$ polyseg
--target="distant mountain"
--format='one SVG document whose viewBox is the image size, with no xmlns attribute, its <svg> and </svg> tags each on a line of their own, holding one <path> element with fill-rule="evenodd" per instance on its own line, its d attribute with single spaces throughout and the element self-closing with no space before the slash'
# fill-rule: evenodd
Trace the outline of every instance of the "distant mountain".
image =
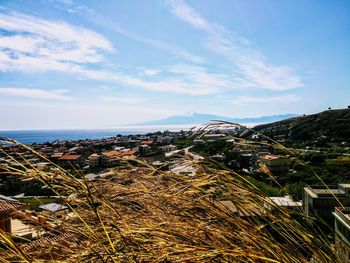
<svg viewBox="0 0 350 263">
<path fill-rule="evenodd" d="M 234 122 L 241 123 L 265 123 L 277 121 L 289 118 L 299 116 L 295 114 L 289 114 L 277 115 L 257 117 L 247 118 L 233 118 L 216 115 L 209 114 L 193 113 L 188 113 L 188 114 L 173 116 L 164 119 L 153 121 L 147 122 L 140 125 L 169 125 L 198 124 L 202 124 L 211 122 L 213 120 L 218 120 Z"/>
<path fill-rule="evenodd" d="M 330 142 L 336 141 L 339 142 L 350 142 L 350 109 L 337 109 L 335 110 L 329 110 L 315 114 L 296 117 L 288 119 L 267 124 L 258 125 L 253 129 L 275 139 L 282 138 L 288 141 L 300 141 L 307 142 L 305 141 Z"/>
</svg>

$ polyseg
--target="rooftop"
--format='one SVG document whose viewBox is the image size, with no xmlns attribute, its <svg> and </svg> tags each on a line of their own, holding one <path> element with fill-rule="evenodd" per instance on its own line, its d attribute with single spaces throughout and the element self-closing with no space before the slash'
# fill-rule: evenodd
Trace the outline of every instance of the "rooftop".
<svg viewBox="0 0 350 263">
<path fill-rule="evenodd" d="M 346 189 L 350 187 L 350 185 L 346 184 L 340 184 L 338 185 L 330 185 L 326 187 L 321 185 L 322 186 L 316 185 L 318 186 L 308 186 L 304 188 L 312 197 L 330 197 L 335 195 L 336 196 L 341 196 L 346 194 Z"/>
<path fill-rule="evenodd" d="M 294 200 L 290 197 L 292 196 L 286 196 L 282 197 L 269 197 L 270 200 L 278 206 L 291 207 L 300 207 L 302 206 L 302 202 L 292 201 Z"/>
<path fill-rule="evenodd" d="M 81 155 L 63 155 L 63 156 L 59 158 L 59 160 L 68 161 L 77 160 L 81 158 Z"/>
<path fill-rule="evenodd" d="M 45 248 L 55 245 L 56 246 L 61 243 L 65 242 L 66 240 L 70 240 L 74 238 L 74 235 L 70 233 L 65 233 L 55 236 L 50 236 L 42 237 L 36 240 L 22 246 L 22 249 L 25 251 L 29 251 L 34 249 L 38 249 L 40 247 L 47 247 Z"/>
<path fill-rule="evenodd" d="M 273 160 L 282 159 L 286 159 L 289 157 L 287 156 L 276 155 L 270 154 L 264 154 L 266 155 L 262 155 L 260 158 L 260 159 L 265 160 Z"/>
<path fill-rule="evenodd" d="M 120 155 L 120 152 L 113 150 L 111 151 L 104 152 L 101 154 L 107 157 L 112 157 Z"/>
<path fill-rule="evenodd" d="M 50 156 L 53 158 L 58 158 L 63 156 L 63 153 L 54 153 Z"/>
<path fill-rule="evenodd" d="M 25 204 L 20 202 L 16 200 L 6 196 L 0 195 L 0 214 L 5 214 L 10 213 L 23 208 L 26 206 Z"/>
<path fill-rule="evenodd" d="M 227 135 L 223 134 L 205 134 L 204 137 L 210 137 L 208 138 L 213 137 L 224 137 Z"/>
<path fill-rule="evenodd" d="M 67 209 L 68 209 L 68 207 L 61 204 L 54 203 L 50 203 L 48 204 L 39 206 L 39 208 L 40 208 L 47 211 L 52 212 L 56 212 L 61 211 Z"/>
</svg>

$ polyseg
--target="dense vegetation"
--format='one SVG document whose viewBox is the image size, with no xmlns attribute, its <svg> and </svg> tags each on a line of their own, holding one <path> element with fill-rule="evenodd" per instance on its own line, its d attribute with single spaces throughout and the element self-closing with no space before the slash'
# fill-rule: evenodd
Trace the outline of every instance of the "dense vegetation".
<svg viewBox="0 0 350 263">
<path fill-rule="evenodd" d="M 350 139 L 350 109 L 341 109 L 337 110 L 329 110 L 317 114 L 302 116 L 268 124 L 260 125 L 253 129 L 273 138 L 282 138 L 286 140 L 286 143 L 290 144 L 300 142 L 303 144 L 316 144 L 320 146 L 327 146 L 328 143 L 335 142 L 345 142 L 349 143 Z"/>
</svg>

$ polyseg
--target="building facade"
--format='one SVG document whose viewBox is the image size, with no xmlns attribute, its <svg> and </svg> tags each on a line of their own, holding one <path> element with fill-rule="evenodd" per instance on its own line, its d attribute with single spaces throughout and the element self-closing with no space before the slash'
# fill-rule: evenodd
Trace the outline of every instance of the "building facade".
<svg viewBox="0 0 350 263">
<path fill-rule="evenodd" d="M 260 155 L 260 162 L 261 162 L 266 165 L 269 170 L 275 175 L 277 174 L 275 173 L 284 173 L 288 172 L 289 168 L 289 157 L 287 156 L 276 155 L 270 154 Z"/>
<path fill-rule="evenodd" d="M 309 219 L 308 220 L 311 225 L 316 221 L 313 218 L 317 220 L 323 224 L 323 225 L 329 227 L 322 229 L 328 232 L 327 230 L 332 230 L 334 226 L 334 218 L 332 213 L 336 207 L 341 205 L 345 207 L 350 206 L 350 184 L 339 184 L 336 186 L 308 186 L 304 188 L 303 193 L 303 208 L 304 212 Z"/>
<path fill-rule="evenodd" d="M 335 225 L 334 224 L 335 232 L 335 245 L 334 243 L 335 251 L 336 253 L 341 262 L 346 263 L 350 263 L 350 207 L 341 208 L 337 207 L 336 207 L 334 212 L 333 213 Z"/>
</svg>

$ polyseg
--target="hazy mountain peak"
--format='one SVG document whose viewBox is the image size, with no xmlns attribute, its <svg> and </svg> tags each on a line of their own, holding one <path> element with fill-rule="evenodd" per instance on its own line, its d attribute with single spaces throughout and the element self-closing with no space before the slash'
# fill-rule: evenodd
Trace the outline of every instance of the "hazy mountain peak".
<svg viewBox="0 0 350 263">
<path fill-rule="evenodd" d="M 266 116 L 246 118 L 235 118 L 229 117 L 210 114 L 206 114 L 193 112 L 187 112 L 186 114 L 180 115 L 171 116 L 167 118 L 159 120 L 152 121 L 141 124 L 144 125 L 171 125 L 194 124 L 199 124 L 208 123 L 214 120 L 218 120 L 235 122 L 242 123 L 258 123 L 256 124 L 278 121 L 289 118 L 299 116 L 295 114 L 288 114 L 278 115 Z"/>
</svg>

